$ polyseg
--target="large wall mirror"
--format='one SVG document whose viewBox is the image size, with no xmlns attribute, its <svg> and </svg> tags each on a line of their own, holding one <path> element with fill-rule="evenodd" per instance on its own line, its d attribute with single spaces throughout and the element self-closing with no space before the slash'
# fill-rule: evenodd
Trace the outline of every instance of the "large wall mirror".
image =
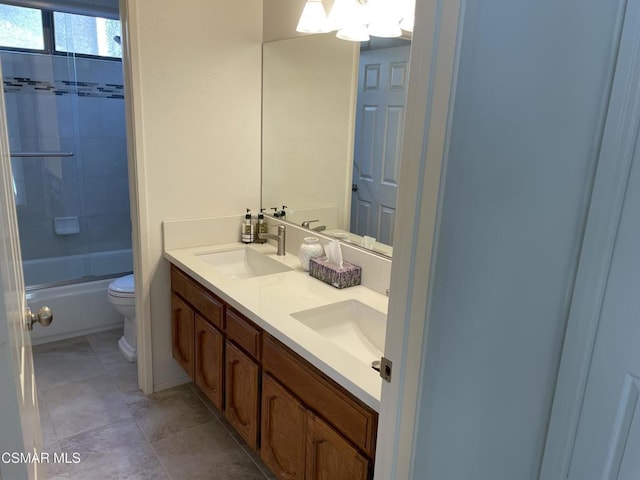
<svg viewBox="0 0 640 480">
<path fill-rule="evenodd" d="M 376 39 L 361 44 L 337 39 L 334 33 L 301 36 L 263 43 L 263 116 L 262 205 L 269 210 L 274 207 L 279 213 L 286 204 L 286 219 L 297 224 L 315 220 L 308 225 L 312 229 L 321 229 L 323 234 L 354 244 L 368 247 L 380 254 L 391 256 L 408 74 L 410 41 L 406 39 Z"/>
</svg>

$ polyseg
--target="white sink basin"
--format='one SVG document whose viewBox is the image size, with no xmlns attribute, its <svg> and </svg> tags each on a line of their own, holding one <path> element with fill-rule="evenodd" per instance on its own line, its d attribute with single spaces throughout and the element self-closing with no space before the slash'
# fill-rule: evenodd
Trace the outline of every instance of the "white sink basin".
<svg viewBox="0 0 640 480">
<path fill-rule="evenodd" d="M 374 360 L 380 360 L 383 354 L 386 330 L 387 315 L 356 300 L 347 300 L 341 302 L 293 313 L 291 316 L 351 354 L 369 364 Z"/>
<path fill-rule="evenodd" d="M 265 254 L 260 253 L 248 248 L 243 247 L 241 248 L 217 252 L 199 253 L 195 255 L 209 265 L 213 266 L 216 270 L 233 278 L 238 279 L 245 279 L 286 272 L 293 270 L 290 267 Z"/>
</svg>

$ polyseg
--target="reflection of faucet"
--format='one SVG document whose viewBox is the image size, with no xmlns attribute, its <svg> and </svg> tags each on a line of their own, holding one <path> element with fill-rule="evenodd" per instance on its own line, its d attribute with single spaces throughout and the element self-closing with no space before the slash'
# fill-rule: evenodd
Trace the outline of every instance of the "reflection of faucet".
<svg viewBox="0 0 640 480">
<path fill-rule="evenodd" d="M 278 207 L 273 207 L 270 209 L 274 210 L 273 216 L 277 218 L 282 218 L 286 217 L 286 214 L 285 209 L 289 207 L 285 206 L 284 204 L 282 207 L 282 210 L 278 211 Z"/>
<path fill-rule="evenodd" d="M 263 240 L 272 239 L 277 241 L 277 256 L 285 256 L 286 238 L 286 229 L 285 225 L 278 225 L 278 233 L 277 235 L 265 233 L 259 233 L 258 238 Z"/>
<path fill-rule="evenodd" d="M 316 219 L 317 220 L 311 220 L 303 221 L 301 224 L 302 227 L 305 228 L 320 232 L 321 231 L 326 230 L 326 226 L 325 225 L 321 225 L 313 228 L 310 228 L 310 223 L 316 222 L 320 221 Z"/>
</svg>

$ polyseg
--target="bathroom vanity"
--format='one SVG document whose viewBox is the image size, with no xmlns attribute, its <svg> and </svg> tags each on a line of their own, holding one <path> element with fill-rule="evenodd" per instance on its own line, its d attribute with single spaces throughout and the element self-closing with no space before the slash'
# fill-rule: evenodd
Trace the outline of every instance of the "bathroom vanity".
<svg viewBox="0 0 640 480">
<path fill-rule="evenodd" d="M 385 296 L 362 286 L 339 290 L 312 278 L 303 272 L 296 255 L 276 256 L 274 245 L 256 245 L 229 244 L 167 251 L 164 255 L 171 263 L 172 350 L 175 359 L 248 444 L 280 479 L 298 479 L 367 480 L 373 476 L 381 380 L 370 364 L 384 344 L 384 337 L 373 338 L 385 329 L 387 301 Z M 371 314 L 371 323 L 384 322 L 373 327 L 371 341 L 344 343 L 330 332 L 321 330 L 317 319 L 331 319 L 342 309 L 341 318 L 348 318 L 351 310 L 355 318 Z M 237 265 L 263 261 L 248 273 Z M 243 255 L 242 262 L 232 259 Z"/>
</svg>

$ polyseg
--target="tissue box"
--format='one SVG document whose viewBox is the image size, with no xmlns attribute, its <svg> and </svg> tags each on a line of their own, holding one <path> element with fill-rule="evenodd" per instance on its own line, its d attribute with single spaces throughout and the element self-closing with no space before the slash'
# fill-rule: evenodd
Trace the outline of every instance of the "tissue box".
<svg viewBox="0 0 640 480">
<path fill-rule="evenodd" d="M 361 267 L 351 264 L 347 262 L 343 262 L 343 267 L 339 268 L 328 262 L 327 257 L 311 258 L 309 265 L 309 274 L 314 277 L 339 289 L 360 285 L 361 281 Z"/>
</svg>

